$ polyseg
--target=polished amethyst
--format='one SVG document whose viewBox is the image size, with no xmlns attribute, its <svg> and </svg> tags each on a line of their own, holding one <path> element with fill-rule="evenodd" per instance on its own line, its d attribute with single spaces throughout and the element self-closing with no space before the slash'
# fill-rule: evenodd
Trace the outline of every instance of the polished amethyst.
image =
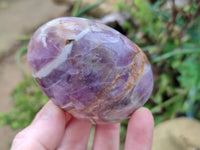
<svg viewBox="0 0 200 150">
<path fill-rule="evenodd" d="M 145 103 L 151 94 L 153 87 L 153 76 L 151 67 L 145 55 L 140 49 L 139 47 L 117 31 L 107 26 L 94 21 L 81 18 L 67 17 L 63 18 L 57 18 L 41 26 L 34 34 L 29 44 L 28 51 L 28 59 L 33 76 L 41 89 L 53 102 L 72 115 L 77 118 L 89 120 L 93 123 L 110 123 L 119 122 L 130 116 L 134 111 Z"/>
</svg>

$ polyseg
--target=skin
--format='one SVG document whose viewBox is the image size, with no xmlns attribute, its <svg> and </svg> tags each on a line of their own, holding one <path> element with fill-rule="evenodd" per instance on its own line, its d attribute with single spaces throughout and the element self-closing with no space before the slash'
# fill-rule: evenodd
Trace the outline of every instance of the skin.
<svg viewBox="0 0 200 150">
<path fill-rule="evenodd" d="M 89 137 L 92 126 L 93 125 L 89 122 L 75 119 L 71 116 L 57 107 L 54 103 L 50 101 L 41 109 L 32 122 L 29 126 L 17 134 L 13 141 L 12 145 L 11 150 L 55 150 L 86 150 Z M 133 113 L 128 124 L 127 134 L 126 139 L 125 146 L 125 150 L 151 150 L 154 124 L 153 117 L 151 113 L 148 109 L 144 108 L 140 108 Z M 96 125 L 95 134 L 93 145 L 93 150 L 119 150 L 119 141 L 120 137 L 119 134 L 120 124 Z"/>
</svg>

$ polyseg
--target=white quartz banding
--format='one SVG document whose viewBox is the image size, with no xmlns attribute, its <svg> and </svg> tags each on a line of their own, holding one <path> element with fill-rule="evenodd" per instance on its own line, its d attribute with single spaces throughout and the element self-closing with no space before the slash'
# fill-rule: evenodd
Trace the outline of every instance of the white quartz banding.
<svg viewBox="0 0 200 150">
<path fill-rule="evenodd" d="M 57 24 L 57 20 L 59 19 L 56 19 L 51 21 L 47 23 L 46 24 L 46 25 L 41 27 L 40 32 L 41 32 L 37 38 L 37 41 L 42 41 L 44 47 L 47 47 L 46 39 L 47 33 L 46 35 L 46 30 L 52 26 L 55 26 Z"/>
<path fill-rule="evenodd" d="M 53 70 L 63 63 L 65 62 L 68 57 L 68 56 L 71 52 L 73 44 L 73 42 L 69 43 L 71 44 L 66 45 L 64 49 L 61 53 L 61 54 L 52 61 L 38 71 L 39 72 L 33 73 L 33 77 L 38 78 L 43 78 L 50 74 Z M 79 40 L 90 31 L 90 28 L 87 28 L 84 30 L 79 34 L 73 37 L 73 36 L 69 39 L 73 39 L 77 42 Z"/>
<path fill-rule="evenodd" d="M 64 49 L 58 57 L 52 61 L 42 68 L 37 72 L 34 75 L 33 73 L 33 77 L 37 78 L 41 78 L 45 77 L 49 74 L 56 68 L 60 65 L 65 62 L 68 56 L 71 52 L 73 44 L 72 42 L 66 46 L 65 47 Z"/>
</svg>

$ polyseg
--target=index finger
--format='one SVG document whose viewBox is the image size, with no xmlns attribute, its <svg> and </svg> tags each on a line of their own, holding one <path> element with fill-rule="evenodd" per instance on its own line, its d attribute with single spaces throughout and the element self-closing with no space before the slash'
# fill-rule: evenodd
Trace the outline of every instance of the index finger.
<svg viewBox="0 0 200 150">
<path fill-rule="evenodd" d="M 65 129 L 66 125 L 70 120 L 71 116 L 66 114 L 57 106 L 50 101 L 40 110 L 40 111 L 35 118 L 31 124 L 26 128 L 17 134 L 14 140 L 12 145 L 11 150 L 33 150 L 56 149 L 60 142 L 64 134 Z"/>
</svg>

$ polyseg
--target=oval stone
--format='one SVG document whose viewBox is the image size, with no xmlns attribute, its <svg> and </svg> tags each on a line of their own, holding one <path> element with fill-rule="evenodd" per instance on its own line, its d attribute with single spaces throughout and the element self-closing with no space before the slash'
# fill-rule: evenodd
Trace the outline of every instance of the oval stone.
<svg viewBox="0 0 200 150">
<path fill-rule="evenodd" d="M 153 76 L 151 67 L 147 58 L 140 48 L 126 37 L 115 30 L 103 24 L 94 21 L 81 18 L 69 17 L 64 17 L 55 19 L 41 26 L 34 34 L 29 43 L 28 50 L 28 59 L 33 77 L 43 92 L 50 99 L 57 105 L 75 117 L 81 119 L 89 120 L 93 123 L 99 124 L 106 123 L 112 123 L 119 122 L 129 117 L 135 110 L 143 105 L 148 100 L 153 88 Z"/>
</svg>

